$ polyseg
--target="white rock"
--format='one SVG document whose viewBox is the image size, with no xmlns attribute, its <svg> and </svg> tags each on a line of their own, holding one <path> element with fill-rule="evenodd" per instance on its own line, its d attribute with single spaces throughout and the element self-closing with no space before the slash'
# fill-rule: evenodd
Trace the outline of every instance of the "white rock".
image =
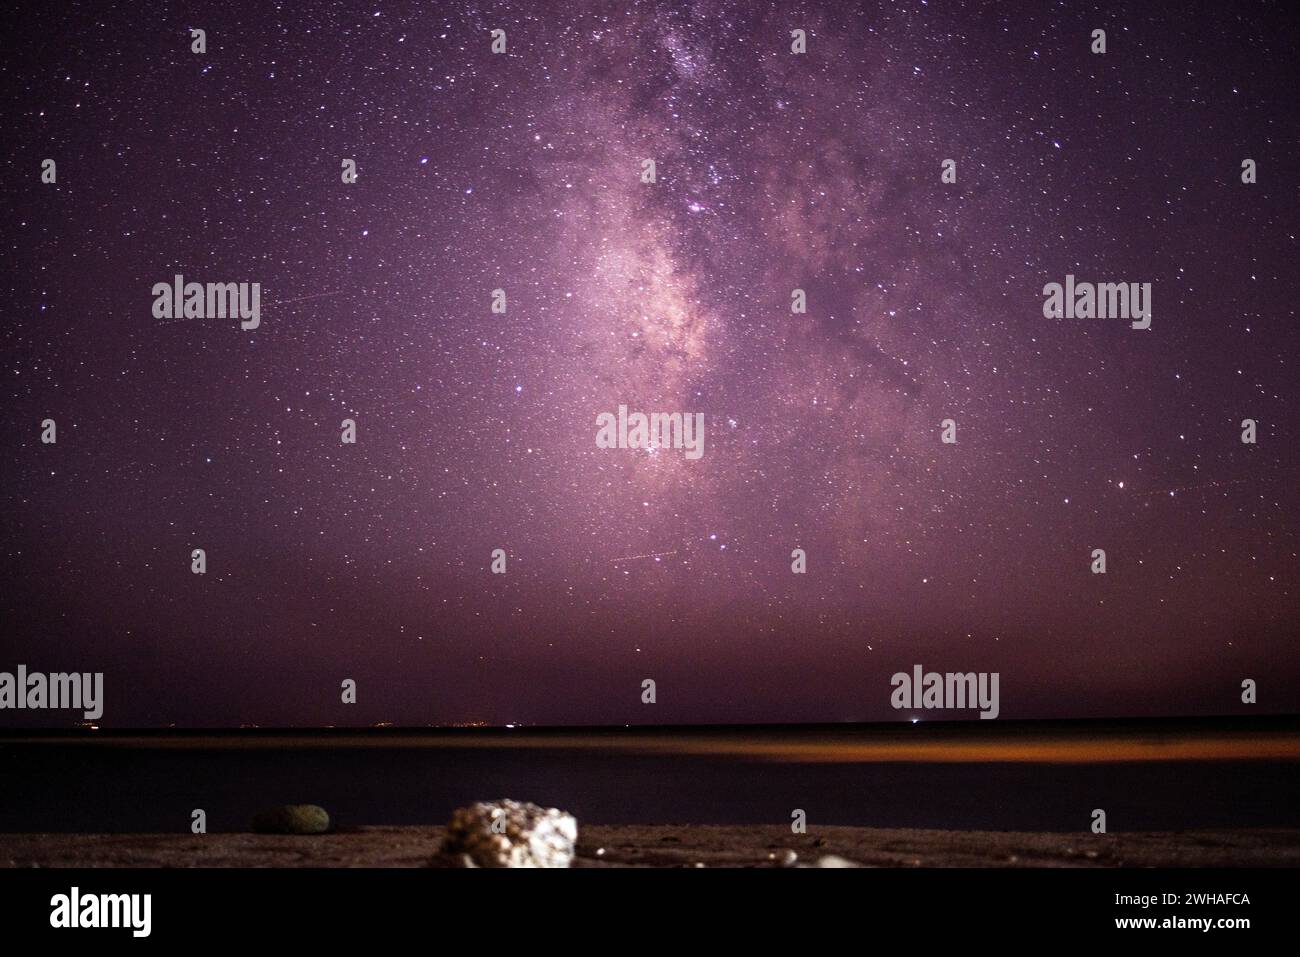
<svg viewBox="0 0 1300 957">
<path fill-rule="evenodd" d="M 463 855 L 477 867 L 530 868 L 534 867 L 561 868 L 571 866 L 577 837 L 577 822 L 573 816 L 554 808 L 543 808 L 531 803 L 503 800 L 494 802 L 481 802 L 456 810 L 453 814 L 443 846 L 443 851 L 454 856 Z"/>
</svg>

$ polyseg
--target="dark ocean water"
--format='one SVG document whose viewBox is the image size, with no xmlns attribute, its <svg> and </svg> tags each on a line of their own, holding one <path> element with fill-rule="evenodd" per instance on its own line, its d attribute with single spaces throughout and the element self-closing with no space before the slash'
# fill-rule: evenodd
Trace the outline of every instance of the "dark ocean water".
<svg viewBox="0 0 1300 957">
<path fill-rule="evenodd" d="M 718 731 L 671 729 L 679 753 L 640 753 L 617 734 L 576 732 L 585 743 L 561 745 L 526 730 L 505 741 L 499 732 L 468 732 L 449 745 L 445 736 L 400 732 L 365 732 L 345 738 L 319 734 L 166 736 L 87 744 L 61 738 L 31 742 L 0 739 L 0 832 L 187 832 L 192 809 L 203 808 L 211 832 L 246 830 L 252 814 L 270 804 L 305 802 L 326 806 L 338 825 L 445 823 L 454 808 L 472 801 L 508 797 L 564 808 L 589 823 L 785 823 L 797 807 L 815 824 L 964 829 L 1071 831 L 1087 829 L 1093 808 L 1106 809 L 1109 831 L 1300 825 L 1300 765 L 1295 755 L 1253 760 L 1126 761 L 887 761 L 758 759 L 726 747 L 699 747 L 703 735 L 716 742 Z M 900 731 L 861 728 L 787 732 L 807 741 L 871 741 Z M 1040 727 L 1002 732 L 1032 743 L 1044 734 Z M 726 728 L 725 738 L 743 746 L 751 732 Z M 1133 733 L 1151 735 L 1147 725 Z"/>
</svg>

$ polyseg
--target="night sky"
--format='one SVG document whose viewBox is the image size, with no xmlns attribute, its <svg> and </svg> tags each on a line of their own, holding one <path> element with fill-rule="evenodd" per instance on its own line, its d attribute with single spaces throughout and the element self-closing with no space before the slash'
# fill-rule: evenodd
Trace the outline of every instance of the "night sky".
<svg viewBox="0 0 1300 957">
<path fill-rule="evenodd" d="M 1297 24 L 1278 4 L 820 3 L 527 3 L 40 4 L 12 14 L 1 70 L 5 322 L 0 327 L 0 671 L 104 671 L 104 727 L 491 723 L 580 724 L 906 720 L 889 706 L 891 674 L 912 669 L 1000 672 L 1002 718 L 1295 712 L 1300 706 L 1297 448 Z M 705 454 L 596 447 L 597 415 L 629 411 L 704 413 Z M 1150 330 L 1121 319 L 1045 319 L 1043 286 L 1078 281 L 1152 283 Z M 261 283 L 261 327 L 226 318 L 155 319 L 153 285 L 185 281 Z M 69 725 L 81 714 L 3 711 L 0 726 Z M 1259 704 L 1241 704 L 1242 679 L 1259 682 Z M 207 53 L 191 53 L 190 28 L 206 29 Z M 356 445 L 340 442 L 343 419 L 357 421 Z M 1257 444 L 1241 442 L 1244 418 L 1258 421 Z M 791 53 L 792 29 L 807 31 L 807 53 Z M 191 573 L 193 548 L 206 550 L 207 574 Z M 1107 53 L 1090 52 L 1092 30 L 1106 30 Z M 791 573 L 793 549 L 806 550 L 807 574 Z M 357 681 L 357 704 L 340 702 L 345 678 Z M 1106 575 L 1091 572 L 1093 548 L 1107 552 Z M 791 312 L 792 289 L 806 290 L 807 313 Z M 641 703 L 644 678 L 657 681 L 657 703 Z M 494 548 L 507 552 L 506 574 L 490 572 Z M 43 159 L 57 161 L 57 183 L 41 182 Z M 40 441 L 45 418 L 57 422 L 57 444 Z M 1242 183 L 1243 159 L 1256 161 L 1258 182 Z"/>
</svg>

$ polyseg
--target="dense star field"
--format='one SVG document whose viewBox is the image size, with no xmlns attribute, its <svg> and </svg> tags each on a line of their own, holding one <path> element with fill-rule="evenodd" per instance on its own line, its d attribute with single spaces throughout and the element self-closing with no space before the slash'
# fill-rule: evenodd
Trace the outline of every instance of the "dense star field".
<svg viewBox="0 0 1300 957">
<path fill-rule="evenodd" d="M 908 720 L 890 705 L 890 675 L 914 668 L 1001 673 L 1001 718 L 1286 712 L 1300 707 L 1297 535 L 1297 24 L 1280 4 L 776 3 L 653 3 L 36 5 L 13 15 L 3 63 L 5 300 L 0 448 L 0 670 L 104 672 L 104 726 Z M 629 411 L 703 413 L 704 453 L 597 447 L 597 415 Z M 152 287 L 184 281 L 260 283 L 260 326 L 244 330 L 238 318 L 155 318 Z M 1149 330 L 1119 318 L 1044 318 L 1045 284 L 1089 281 L 1151 284 Z M 3 726 L 71 724 L 80 714 L 4 711 Z M 1241 703 L 1245 678 L 1259 682 L 1259 704 Z M 192 53 L 191 28 L 206 30 L 206 53 Z M 356 680 L 357 704 L 340 701 L 343 679 Z M 1106 53 L 1090 52 L 1092 30 L 1106 30 Z M 1257 421 L 1257 443 L 1242 443 L 1243 419 Z"/>
</svg>

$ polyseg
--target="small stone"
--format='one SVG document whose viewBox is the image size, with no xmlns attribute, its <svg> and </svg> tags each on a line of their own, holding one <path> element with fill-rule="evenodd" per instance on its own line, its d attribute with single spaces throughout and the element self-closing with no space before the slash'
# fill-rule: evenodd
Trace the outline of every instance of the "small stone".
<svg viewBox="0 0 1300 957">
<path fill-rule="evenodd" d="M 456 810 L 453 814 L 443 846 L 444 853 L 466 856 L 475 866 L 498 868 L 562 868 L 571 866 L 577 837 L 577 822 L 573 816 L 554 808 L 543 808 L 537 805 L 509 800 L 481 802 Z"/>
<path fill-rule="evenodd" d="M 818 859 L 813 866 L 820 868 L 857 868 L 862 865 L 837 855 L 824 855 Z"/>
<path fill-rule="evenodd" d="M 798 856 L 795 851 L 787 849 L 781 855 L 779 859 L 779 863 L 781 867 L 791 867 L 795 866 L 798 860 Z"/>
<path fill-rule="evenodd" d="M 322 834 L 330 829 L 330 819 L 328 813 L 320 806 L 309 804 L 283 805 L 263 811 L 254 816 L 252 824 L 254 832 L 276 834 Z"/>
</svg>

